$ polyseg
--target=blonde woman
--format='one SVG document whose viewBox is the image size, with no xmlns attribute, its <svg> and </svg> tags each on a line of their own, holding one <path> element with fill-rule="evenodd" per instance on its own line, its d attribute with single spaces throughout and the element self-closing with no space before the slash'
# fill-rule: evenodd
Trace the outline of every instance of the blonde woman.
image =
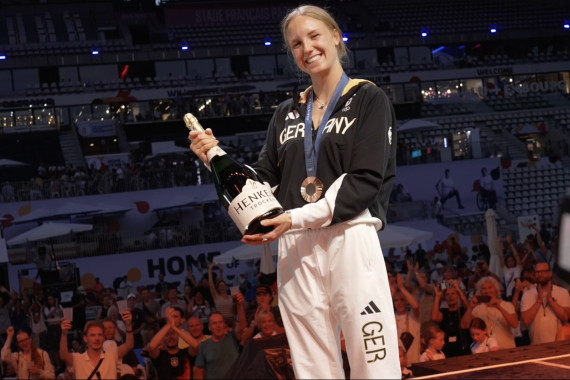
<svg viewBox="0 0 570 380">
<path fill-rule="evenodd" d="M 516 346 L 512 328 L 517 328 L 519 325 L 519 318 L 512 303 L 501 299 L 501 285 L 494 277 L 488 276 L 480 279 L 476 284 L 476 294 L 471 300 L 467 310 L 462 319 L 461 324 L 462 328 L 468 329 L 473 318 L 477 317 L 483 319 L 488 329 L 488 333 L 496 339 L 501 349 L 512 348 Z"/>
<path fill-rule="evenodd" d="M 390 194 L 395 180 L 396 130 L 395 113 L 386 94 L 372 82 L 348 78 L 341 64 L 349 57 L 341 29 L 330 13 L 318 6 L 304 5 L 289 11 L 281 23 L 283 38 L 287 49 L 298 68 L 310 77 L 312 85 L 300 94 L 296 93 L 278 106 L 270 122 L 266 142 L 254 167 L 262 180 L 275 188 L 276 197 L 287 212 L 260 223 L 274 227 L 270 232 L 244 236 L 243 241 L 254 246 L 279 241 L 278 281 L 280 309 L 290 348 L 296 378 L 344 378 L 341 350 L 340 330 L 344 333 L 352 378 L 396 378 L 401 376 L 398 360 L 398 342 L 385 264 L 377 232 L 384 227 Z M 190 132 L 191 148 L 203 161 L 208 162 L 206 152 L 218 144 L 210 130 L 204 133 Z"/>
</svg>

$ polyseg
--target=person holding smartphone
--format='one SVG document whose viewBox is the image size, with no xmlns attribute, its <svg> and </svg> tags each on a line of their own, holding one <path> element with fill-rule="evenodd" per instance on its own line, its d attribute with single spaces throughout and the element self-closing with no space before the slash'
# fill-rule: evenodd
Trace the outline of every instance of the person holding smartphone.
<svg viewBox="0 0 570 380">
<path fill-rule="evenodd" d="M 513 304 L 501 298 L 501 283 L 494 277 L 488 276 L 480 279 L 476 285 L 476 292 L 469 305 L 461 321 L 461 329 L 469 329 L 472 319 L 477 317 L 484 320 L 488 329 L 489 335 L 494 337 L 497 341 L 502 349 L 516 347 L 515 338 L 512 329 L 519 327 L 519 319 Z"/>
<path fill-rule="evenodd" d="M 438 323 L 439 327 L 445 332 L 445 344 L 443 347 L 443 351 L 446 357 L 450 357 L 468 354 L 470 341 L 468 337 L 468 331 L 461 328 L 461 321 L 466 311 L 466 308 L 469 302 L 464 292 L 459 285 L 457 281 L 449 281 L 447 282 L 441 282 L 438 286 L 434 286 L 435 296 L 431 315 L 431 319 Z"/>
</svg>

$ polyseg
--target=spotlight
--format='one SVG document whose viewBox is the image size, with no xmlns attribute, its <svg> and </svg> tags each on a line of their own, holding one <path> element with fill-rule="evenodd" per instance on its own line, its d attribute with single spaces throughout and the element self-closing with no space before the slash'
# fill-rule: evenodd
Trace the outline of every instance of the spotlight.
<svg viewBox="0 0 570 380">
<path fill-rule="evenodd" d="M 426 36 L 427 38 L 428 34 L 427 32 L 423 32 L 422 31 L 421 36 L 425 38 Z"/>
<path fill-rule="evenodd" d="M 99 53 L 100 53 L 98 49 L 93 49 L 91 53 L 93 55 L 99 55 Z"/>
<path fill-rule="evenodd" d="M 491 27 L 490 32 L 490 33 L 495 34 L 493 33 L 497 33 L 497 29 L 495 27 Z"/>
</svg>

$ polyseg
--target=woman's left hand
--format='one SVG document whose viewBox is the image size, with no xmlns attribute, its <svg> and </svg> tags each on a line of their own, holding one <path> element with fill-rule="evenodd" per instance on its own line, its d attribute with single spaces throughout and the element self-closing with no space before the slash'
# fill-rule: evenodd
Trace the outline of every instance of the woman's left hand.
<svg viewBox="0 0 570 380">
<path fill-rule="evenodd" d="M 274 218 L 262 220 L 261 223 L 264 226 L 274 226 L 273 230 L 269 232 L 264 234 L 260 233 L 251 235 L 243 235 L 242 242 L 252 245 L 261 245 L 269 243 L 276 240 L 284 233 L 291 228 L 292 222 L 290 213 L 282 213 Z"/>
</svg>

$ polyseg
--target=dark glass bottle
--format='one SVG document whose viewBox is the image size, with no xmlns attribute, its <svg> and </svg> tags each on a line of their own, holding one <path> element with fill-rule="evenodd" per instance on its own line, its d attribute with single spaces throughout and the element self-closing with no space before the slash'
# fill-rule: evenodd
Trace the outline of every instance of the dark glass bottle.
<svg viewBox="0 0 570 380">
<path fill-rule="evenodd" d="M 270 187 L 261 182 L 252 168 L 239 164 L 218 146 L 209 150 L 207 154 L 210 164 L 210 169 L 213 175 L 214 183 L 219 197 L 230 216 L 243 235 L 269 232 L 274 228 L 260 225 L 261 220 L 272 218 L 283 213 L 283 209 L 272 193 Z M 184 116 L 184 121 L 188 129 L 203 132 L 204 129 L 193 115 L 189 113 Z"/>
</svg>

